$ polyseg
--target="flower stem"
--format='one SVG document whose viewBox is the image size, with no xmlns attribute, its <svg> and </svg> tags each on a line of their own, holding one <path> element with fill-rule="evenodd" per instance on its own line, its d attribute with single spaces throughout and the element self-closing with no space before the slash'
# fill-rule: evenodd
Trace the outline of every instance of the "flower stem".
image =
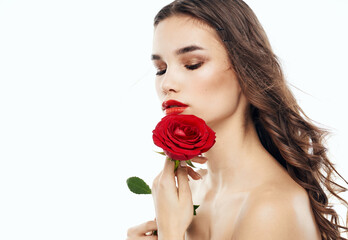
<svg viewBox="0 0 348 240">
<path fill-rule="evenodd" d="M 192 160 L 187 160 L 186 163 L 190 166 L 194 168 L 195 168 L 195 167 L 191 161 Z"/>
<path fill-rule="evenodd" d="M 180 164 L 180 161 L 178 160 L 173 160 L 175 161 L 175 165 L 174 172 L 175 172 Z"/>
</svg>

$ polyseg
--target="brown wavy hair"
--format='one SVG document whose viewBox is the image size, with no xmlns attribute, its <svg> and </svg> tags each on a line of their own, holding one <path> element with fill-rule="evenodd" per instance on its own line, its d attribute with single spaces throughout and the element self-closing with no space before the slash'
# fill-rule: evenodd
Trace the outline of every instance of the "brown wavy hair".
<svg viewBox="0 0 348 240">
<path fill-rule="evenodd" d="M 339 216 L 329 203 L 327 193 L 335 197 L 348 208 L 348 203 L 337 194 L 348 190 L 333 181 L 336 173 L 348 184 L 346 180 L 337 172 L 327 156 L 327 149 L 323 143 L 328 131 L 314 125 L 297 103 L 286 82 L 279 62 L 271 47 L 265 32 L 254 13 L 247 4 L 240 0 L 176 0 L 159 11 L 154 20 L 155 27 L 163 20 L 174 15 L 187 15 L 214 28 L 226 49 L 242 90 L 250 104 L 250 113 L 262 144 L 267 150 L 288 172 L 291 177 L 307 191 L 313 212 L 323 240 L 348 240 L 340 236 L 340 231 L 348 232 L 348 226 L 340 225 Z M 348 224 L 348 215 L 345 223 Z"/>
</svg>

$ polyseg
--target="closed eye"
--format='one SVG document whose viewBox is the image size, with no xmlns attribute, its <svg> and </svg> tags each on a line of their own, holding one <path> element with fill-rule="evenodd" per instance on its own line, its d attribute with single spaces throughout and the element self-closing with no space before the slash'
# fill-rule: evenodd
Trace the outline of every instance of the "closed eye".
<svg viewBox="0 0 348 240">
<path fill-rule="evenodd" d="M 167 69 L 162 69 L 164 70 L 158 70 L 156 73 L 157 77 L 158 76 L 165 74 L 166 70 Z"/>
<path fill-rule="evenodd" d="M 203 62 L 200 62 L 200 63 L 189 65 L 185 65 L 185 68 L 189 70 L 193 70 L 197 69 L 203 65 Z M 161 75 L 165 74 L 167 69 L 160 70 L 160 68 L 156 73 L 157 76 L 161 76 Z"/>
<path fill-rule="evenodd" d="M 190 65 L 185 65 L 185 69 L 186 68 L 189 70 L 193 70 L 197 69 L 202 66 L 203 62 L 201 62 L 196 64 Z"/>
</svg>

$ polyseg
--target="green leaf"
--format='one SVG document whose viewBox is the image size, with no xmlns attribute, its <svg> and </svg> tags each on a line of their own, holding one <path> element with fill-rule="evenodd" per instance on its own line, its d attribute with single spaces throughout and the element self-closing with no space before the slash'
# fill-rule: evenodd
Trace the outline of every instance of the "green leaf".
<svg viewBox="0 0 348 240">
<path fill-rule="evenodd" d="M 176 171 L 180 163 L 180 161 L 178 160 L 173 160 L 175 161 L 175 165 L 174 172 Z"/>
<path fill-rule="evenodd" d="M 186 163 L 190 166 L 194 168 L 195 168 L 195 167 L 191 161 L 192 160 L 187 160 Z"/>
<path fill-rule="evenodd" d="M 159 152 L 155 151 L 157 153 L 165 156 L 167 155 L 163 152 Z"/>
<path fill-rule="evenodd" d="M 194 211 L 193 209 L 193 214 L 196 215 L 196 211 L 200 205 L 193 205 Z"/>
<path fill-rule="evenodd" d="M 149 186 L 145 183 L 145 181 L 138 177 L 131 177 L 127 179 L 127 183 L 129 190 L 136 194 L 151 194 L 151 190 Z"/>
</svg>

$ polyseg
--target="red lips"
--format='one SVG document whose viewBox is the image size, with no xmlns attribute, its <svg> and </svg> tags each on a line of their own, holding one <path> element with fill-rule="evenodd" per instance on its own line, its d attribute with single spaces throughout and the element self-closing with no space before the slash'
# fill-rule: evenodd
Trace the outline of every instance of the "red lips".
<svg viewBox="0 0 348 240">
<path fill-rule="evenodd" d="M 165 111 L 166 115 L 174 114 L 178 114 L 183 112 L 188 106 L 189 105 L 187 105 L 175 100 L 169 100 L 164 102 L 163 102 L 162 106 L 162 110 Z"/>
</svg>

